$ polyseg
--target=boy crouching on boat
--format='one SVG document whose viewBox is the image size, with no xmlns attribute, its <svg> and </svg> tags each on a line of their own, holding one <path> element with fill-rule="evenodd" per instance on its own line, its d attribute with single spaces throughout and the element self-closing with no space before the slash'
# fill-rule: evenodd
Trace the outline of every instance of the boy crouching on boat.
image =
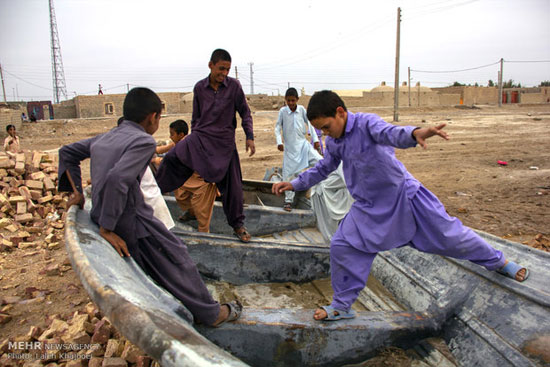
<svg viewBox="0 0 550 367">
<path fill-rule="evenodd" d="M 158 96 L 148 88 L 134 88 L 126 95 L 123 106 L 124 121 L 109 132 L 62 147 L 59 151 L 59 191 L 73 191 L 67 207 L 77 204 L 82 209 L 84 202 L 82 191 L 80 161 L 91 157 L 92 189 L 92 201 L 91 218 L 99 227 L 99 234 L 112 245 L 120 256 L 131 256 L 146 274 L 180 300 L 190 311 L 198 322 L 208 325 L 215 326 L 239 318 L 242 308 L 239 302 L 221 305 L 212 298 L 201 278 L 195 264 L 188 255 L 187 247 L 153 215 L 153 209 L 145 203 L 140 187 L 140 181 L 155 151 L 156 143 L 152 136 L 159 127 L 162 105 Z"/>
<path fill-rule="evenodd" d="M 492 247 L 473 231 L 465 226 L 456 218 L 449 216 L 439 200 L 406 170 L 404 166 L 395 156 L 393 147 L 402 148 L 414 147 L 419 144 L 426 149 L 426 139 L 436 135 L 448 140 L 447 134 L 442 130 L 446 124 L 428 128 L 403 127 L 391 125 L 374 114 L 348 112 L 341 98 L 332 91 L 320 91 L 312 96 L 307 109 L 307 115 L 314 127 L 320 129 L 327 135 L 325 157 L 314 166 L 290 182 L 274 183 L 272 191 L 278 195 L 288 190 L 303 191 L 323 180 L 342 162 L 346 184 L 355 202 L 332 238 L 330 250 L 331 266 L 331 280 L 334 293 L 332 304 L 316 310 L 314 316 L 315 320 L 335 320 L 355 317 L 351 307 L 366 283 L 374 259 L 378 252 L 406 245 L 413 247 L 420 251 L 469 260 L 490 270 L 495 270 L 519 281 L 524 281 L 529 275 L 527 269 L 511 261 L 507 261 L 502 253 Z"/>
</svg>

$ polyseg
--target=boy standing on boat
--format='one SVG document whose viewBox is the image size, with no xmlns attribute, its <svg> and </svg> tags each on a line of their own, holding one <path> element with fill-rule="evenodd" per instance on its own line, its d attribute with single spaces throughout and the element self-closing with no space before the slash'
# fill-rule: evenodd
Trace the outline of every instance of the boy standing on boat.
<svg viewBox="0 0 550 367">
<path fill-rule="evenodd" d="M 341 98 L 332 91 L 321 91 L 313 95 L 308 106 L 308 118 L 316 128 L 320 129 L 327 135 L 324 159 L 291 182 L 281 182 L 273 185 L 273 192 L 279 195 L 288 190 L 303 191 L 324 179 L 343 161 L 344 176 L 349 190 L 355 201 L 346 217 L 342 221 L 331 242 L 331 279 L 334 292 L 332 304 L 316 310 L 314 316 L 315 320 L 335 320 L 355 317 L 351 307 L 366 283 L 372 263 L 378 252 L 406 245 L 421 251 L 468 260 L 492 270 L 498 271 L 521 282 L 528 278 L 528 270 L 507 260 L 501 252 L 493 248 L 473 231 L 465 226 L 456 218 L 448 216 L 441 202 L 406 170 L 403 164 L 395 157 L 394 148 L 409 148 L 419 144 L 426 149 L 426 139 L 436 135 L 448 140 L 447 134 L 442 130 L 446 124 L 428 128 L 404 127 L 391 125 L 374 114 L 348 112 Z"/>
<path fill-rule="evenodd" d="M 284 152 L 283 157 L 283 180 L 288 181 L 292 179 L 304 169 L 316 163 L 322 156 L 317 152 L 320 147 L 319 139 L 315 131 L 307 117 L 305 108 L 297 103 L 299 99 L 297 90 L 294 88 L 288 88 L 285 94 L 285 99 L 286 105 L 280 109 L 277 122 L 274 130 L 277 144 L 278 150 Z M 292 204 L 295 195 L 293 191 L 286 191 L 284 207 L 285 211 L 291 211 Z M 308 141 L 307 136 L 308 132 L 312 137 L 314 144 L 313 148 Z"/>
<path fill-rule="evenodd" d="M 145 273 L 180 300 L 199 321 L 207 325 L 216 326 L 239 317 L 242 308 L 238 302 L 221 305 L 213 300 L 201 278 L 195 264 L 188 255 L 187 248 L 164 224 L 153 215 L 153 209 L 145 203 L 140 187 L 140 181 L 155 151 L 156 144 L 152 135 L 158 130 L 162 107 L 159 97 L 152 91 L 146 88 L 135 88 L 128 92 L 123 105 L 124 121 L 109 132 L 62 147 L 59 151 L 59 191 L 72 191 L 73 195 L 66 206 L 79 205 L 82 209 L 84 202 L 82 188 L 80 162 L 85 159 L 90 158 L 92 178 L 92 208 L 90 212 L 91 219 L 98 225 L 100 235 L 112 245 L 120 256 L 131 256 Z"/>
<path fill-rule="evenodd" d="M 243 242 L 249 242 L 251 238 L 244 225 L 242 178 L 239 157 L 235 141 L 236 111 L 242 119 L 242 126 L 246 136 L 246 151 L 252 156 L 255 152 L 252 117 L 246 98 L 239 81 L 228 76 L 231 65 L 231 56 L 226 50 L 218 49 L 212 53 L 209 63 L 210 73 L 208 77 L 198 82 L 194 87 L 193 108 L 191 124 L 192 133 L 166 154 L 158 170 L 156 178 L 162 192 L 170 192 L 183 185 L 188 178 L 196 171 L 208 182 L 216 183 L 221 193 L 223 207 L 228 223 L 233 229 L 236 236 Z"/>
</svg>

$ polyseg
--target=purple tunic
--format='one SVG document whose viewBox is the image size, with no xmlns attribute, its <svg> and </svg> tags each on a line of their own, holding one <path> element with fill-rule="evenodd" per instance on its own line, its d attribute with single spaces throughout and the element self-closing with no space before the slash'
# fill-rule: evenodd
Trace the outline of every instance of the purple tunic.
<svg viewBox="0 0 550 367">
<path fill-rule="evenodd" d="M 416 226 L 408 200 L 414 196 L 420 184 L 413 176 L 409 174 L 402 163 L 395 156 L 392 146 L 402 148 L 414 147 L 416 143 L 411 134 L 415 127 L 410 126 L 406 127 L 395 126 L 387 123 L 375 114 L 354 114 L 348 111 L 348 117 L 344 135 L 340 139 L 326 138 L 326 147 L 324 159 L 291 182 L 296 191 L 303 191 L 324 179 L 343 161 L 344 177 L 350 193 L 355 200 L 345 222 L 347 227 L 338 229 L 345 235 L 351 230 L 358 238 L 350 238 L 350 243 L 371 252 L 376 252 L 393 248 L 409 242 L 416 231 Z"/>
<path fill-rule="evenodd" d="M 227 76 L 216 92 L 209 84 L 209 77 L 196 83 L 194 89 L 193 110 L 191 124 L 191 134 L 177 144 L 175 149 L 177 156 L 184 164 L 200 174 L 207 182 L 220 182 L 226 173 L 231 159 L 236 150 L 235 137 L 235 132 L 237 124 L 236 111 L 242 117 L 242 127 L 248 140 L 254 139 L 251 113 L 241 86 L 238 80 Z"/>
<path fill-rule="evenodd" d="M 501 267 L 505 260 L 501 252 L 493 248 L 470 229 L 466 227 L 456 218 L 448 216 L 439 200 L 407 171 L 404 166 L 395 156 L 393 147 L 406 148 L 416 146 L 416 141 L 412 136 L 413 126 L 402 127 L 389 124 L 374 114 L 353 113 L 349 112 L 344 135 L 337 139 L 327 138 L 324 158 L 313 168 L 301 174 L 292 184 L 296 191 L 302 191 L 324 179 L 342 160 L 345 179 L 348 189 L 355 201 L 346 217 L 342 221 L 331 242 L 331 279 L 334 295 L 332 304 L 334 308 L 347 311 L 365 286 L 372 263 L 378 252 L 406 245 L 411 246 L 421 251 L 470 260 L 491 270 Z"/>
</svg>

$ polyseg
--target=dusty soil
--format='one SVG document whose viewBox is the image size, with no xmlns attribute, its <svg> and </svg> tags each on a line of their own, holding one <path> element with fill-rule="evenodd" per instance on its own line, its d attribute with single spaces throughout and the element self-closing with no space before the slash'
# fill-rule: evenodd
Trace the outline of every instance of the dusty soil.
<svg viewBox="0 0 550 367">
<path fill-rule="evenodd" d="M 438 108 L 402 109 L 399 124 L 425 126 L 446 123 L 451 140 L 447 141 L 437 138 L 429 139 L 427 151 L 420 148 L 397 151 L 397 155 L 412 174 L 441 199 L 450 214 L 459 218 L 468 226 L 543 249 L 550 250 L 550 133 L 550 106 L 506 106 L 502 108 L 482 106 L 478 109 Z M 69 267 L 63 244 L 59 248 L 34 254 L 18 249 L 9 253 L 0 253 L 0 298 L 21 297 L 24 301 L 0 307 L 12 316 L 11 321 L 0 325 L 1 338 L 26 334 L 31 326 L 44 324 L 54 314 L 69 314 L 82 309 L 89 299 L 73 270 Z M 116 124 L 117 116 L 109 119 L 82 119 L 43 121 L 24 125 L 19 132 L 23 149 L 47 150 L 107 131 Z M 262 179 L 266 168 L 281 165 L 282 155 L 277 149 L 273 132 L 277 111 L 255 111 L 254 118 L 256 154 L 250 158 L 244 150 L 245 144 L 242 129 L 238 128 L 237 140 L 244 178 Z M 170 115 L 161 119 L 161 127 L 154 137 L 159 141 L 168 139 L 168 125 L 178 117 L 190 121 L 190 115 Z M 52 262 L 62 264 L 60 275 L 48 276 L 39 272 Z M 393 114 L 391 109 L 355 109 L 351 111 L 375 112 L 391 122 Z M 42 291 L 41 297 L 28 298 L 29 286 Z M 499 160 L 508 162 L 506 166 L 498 165 Z M 88 172 L 86 166 L 82 174 L 87 178 Z"/>
</svg>

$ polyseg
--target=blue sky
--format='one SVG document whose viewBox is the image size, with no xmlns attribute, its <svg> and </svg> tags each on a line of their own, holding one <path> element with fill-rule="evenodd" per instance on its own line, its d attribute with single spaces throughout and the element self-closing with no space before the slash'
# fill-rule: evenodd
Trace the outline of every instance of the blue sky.
<svg viewBox="0 0 550 367">
<path fill-rule="evenodd" d="M 443 0 L 373 1 L 342 0 L 337 2 L 325 0 L 234 1 L 120 0 L 54 0 L 55 10 L 68 96 L 97 93 L 97 84 L 101 83 L 106 93 L 124 93 L 128 86 L 147 86 L 156 91 L 191 91 L 195 82 L 208 75 L 208 60 L 214 48 L 225 48 L 231 53 L 233 60 L 231 76 L 237 71 L 246 93 L 251 92 L 250 63 L 253 63 L 254 93 L 284 94 L 288 85 L 305 89 L 308 94 L 320 89 L 371 89 L 384 80 L 389 86 L 394 84 L 397 6 L 402 8 L 400 80 L 407 81 L 407 67 L 413 69 L 411 82 L 433 87 L 443 87 L 455 81 L 485 85 L 489 79 L 496 81 L 500 58 L 504 58 L 504 80 L 512 79 L 526 86 L 534 86 L 550 77 L 550 0 Z M 53 99 L 48 0 L 0 0 L 0 61 L 3 70 L 7 100 Z"/>
</svg>

